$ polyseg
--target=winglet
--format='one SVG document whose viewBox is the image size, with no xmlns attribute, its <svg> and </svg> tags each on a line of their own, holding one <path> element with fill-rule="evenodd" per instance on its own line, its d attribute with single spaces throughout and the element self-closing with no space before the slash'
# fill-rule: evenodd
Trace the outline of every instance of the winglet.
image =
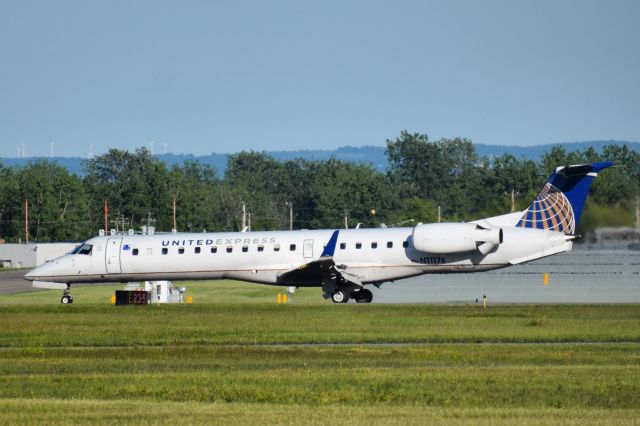
<svg viewBox="0 0 640 426">
<path fill-rule="evenodd" d="M 340 230 L 335 230 L 332 235 L 329 241 L 325 247 L 321 255 L 321 257 L 332 257 L 334 254 L 337 242 L 339 231 Z"/>
</svg>

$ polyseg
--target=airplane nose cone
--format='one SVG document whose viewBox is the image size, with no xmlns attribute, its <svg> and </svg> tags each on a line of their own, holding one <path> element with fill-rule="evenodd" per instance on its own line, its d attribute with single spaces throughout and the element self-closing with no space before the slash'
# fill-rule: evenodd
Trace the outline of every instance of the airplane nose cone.
<svg viewBox="0 0 640 426">
<path fill-rule="evenodd" d="M 35 272 L 37 268 L 34 268 L 25 274 L 23 278 L 26 280 L 32 281 L 35 280 L 35 276 L 36 276 Z"/>
<path fill-rule="evenodd" d="M 42 281 L 46 277 L 52 275 L 51 273 L 52 265 L 50 261 L 36 267 L 29 271 L 24 275 L 24 280 L 35 281 Z"/>
</svg>

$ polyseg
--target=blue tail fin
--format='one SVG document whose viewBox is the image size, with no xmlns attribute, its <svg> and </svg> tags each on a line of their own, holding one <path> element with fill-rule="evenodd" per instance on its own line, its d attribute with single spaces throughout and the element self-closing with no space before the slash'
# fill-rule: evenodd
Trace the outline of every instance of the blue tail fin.
<svg viewBox="0 0 640 426">
<path fill-rule="evenodd" d="M 575 233 L 589 190 L 592 180 L 596 177 L 598 172 L 613 165 L 610 161 L 589 164 L 558 167 L 525 212 L 515 227 L 545 229 L 562 232 L 571 236 Z"/>
</svg>

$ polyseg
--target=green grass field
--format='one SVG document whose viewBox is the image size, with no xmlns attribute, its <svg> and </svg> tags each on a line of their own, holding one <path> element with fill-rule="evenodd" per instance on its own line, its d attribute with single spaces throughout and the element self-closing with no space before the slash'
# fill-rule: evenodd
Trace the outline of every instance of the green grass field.
<svg viewBox="0 0 640 426">
<path fill-rule="evenodd" d="M 175 283 L 176 286 L 188 288 L 185 294 L 193 296 L 194 304 L 229 303 L 276 303 L 276 297 L 278 293 L 284 293 L 287 288 L 247 283 L 228 280 L 220 280 L 218 281 L 192 281 Z M 115 290 L 123 289 L 124 284 L 116 284 L 84 285 L 74 285 L 71 290 L 77 304 L 110 304 L 111 298 Z M 62 294 L 62 290 L 39 290 L 34 292 L 28 292 L 4 295 L 0 295 L 0 305 L 17 304 L 58 304 Z M 301 288 L 294 295 L 295 302 L 307 304 L 326 304 L 331 303 L 324 300 L 321 295 L 321 290 L 317 288 Z M 25 289 L 30 289 L 30 283 L 25 280 Z"/>
<path fill-rule="evenodd" d="M 640 306 L 543 305 L 539 306 L 491 306 L 486 311 L 477 306 L 418 305 L 333 305 L 322 300 L 313 288 L 295 295 L 294 304 L 275 305 L 275 294 L 281 289 L 228 282 L 186 284 L 194 296 L 194 305 L 119 307 L 109 305 L 111 290 L 120 286 L 99 286 L 74 289 L 75 305 L 58 305 L 59 292 L 39 292 L 0 296 L 0 424 L 133 423 L 164 424 L 218 423 L 265 424 L 640 424 Z"/>
</svg>

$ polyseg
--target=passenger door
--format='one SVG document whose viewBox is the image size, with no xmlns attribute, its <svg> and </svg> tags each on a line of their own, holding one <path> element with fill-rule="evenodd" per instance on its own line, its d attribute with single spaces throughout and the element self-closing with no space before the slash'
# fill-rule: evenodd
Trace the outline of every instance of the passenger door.
<svg viewBox="0 0 640 426">
<path fill-rule="evenodd" d="M 120 250 L 121 246 L 122 238 L 109 238 L 107 242 L 107 246 L 105 251 L 105 255 L 106 269 L 107 273 L 121 273 L 120 254 Z"/>
<path fill-rule="evenodd" d="M 306 239 L 308 240 L 304 240 L 303 247 L 303 254 L 304 258 L 312 258 L 313 256 L 313 240 L 311 239 Z"/>
</svg>

